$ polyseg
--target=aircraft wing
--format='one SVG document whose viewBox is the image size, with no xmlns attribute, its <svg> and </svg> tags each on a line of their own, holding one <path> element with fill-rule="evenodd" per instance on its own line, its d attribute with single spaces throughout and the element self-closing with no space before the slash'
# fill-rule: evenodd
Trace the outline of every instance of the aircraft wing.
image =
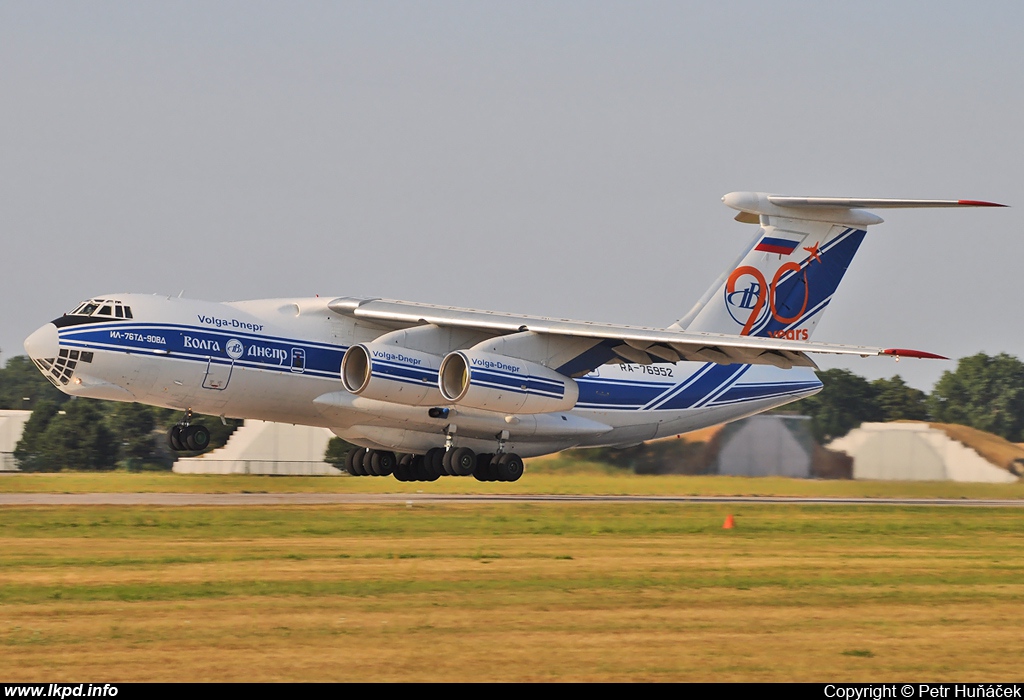
<svg viewBox="0 0 1024 700">
<path fill-rule="evenodd" d="M 382 299 L 361 299 L 347 297 L 330 300 L 327 308 L 336 313 L 396 327 L 424 325 L 467 328 L 503 336 L 526 334 L 571 340 L 578 351 L 572 360 L 555 369 L 576 377 L 603 364 L 621 362 L 647 364 L 685 360 L 708 361 L 720 364 L 763 364 L 786 368 L 797 366 L 817 367 L 808 355 L 813 353 L 869 356 L 876 355 L 945 359 L 941 356 L 919 351 L 722 334 L 549 318 Z"/>
</svg>

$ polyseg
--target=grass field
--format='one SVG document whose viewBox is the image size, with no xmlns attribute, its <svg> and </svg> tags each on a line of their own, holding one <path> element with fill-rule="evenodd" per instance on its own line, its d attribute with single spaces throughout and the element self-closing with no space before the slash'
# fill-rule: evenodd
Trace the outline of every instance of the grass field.
<svg viewBox="0 0 1024 700">
<path fill-rule="evenodd" d="M 5 507 L 0 510 L 0 677 L 8 681 L 236 680 L 467 681 L 529 680 L 646 681 L 709 680 L 906 680 L 1010 681 L 1020 678 L 1024 616 L 1024 518 L 1018 509 L 861 506 L 553 503 L 207 508 L 105 507 Z M 315 484 L 373 484 L 381 479 L 319 479 Z M 720 528 L 728 513 L 736 514 L 736 530 Z"/>
<path fill-rule="evenodd" d="M 1007 484 L 830 480 L 795 479 L 778 477 L 681 476 L 638 476 L 599 465 L 562 458 L 529 461 L 525 476 L 516 483 L 484 483 L 470 477 L 441 479 L 434 482 L 399 482 L 393 478 L 349 477 L 293 477 L 230 475 L 179 475 L 168 472 L 128 473 L 124 472 L 96 473 L 73 472 L 50 474 L 0 473 L 0 493 L 180 492 L 185 493 L 436 493 L 456 494 L 477 493 L 641 495 L 700 495 L 846 497 L 972 498 L 1024 499 L 1024 481 Z"/>
</svg>

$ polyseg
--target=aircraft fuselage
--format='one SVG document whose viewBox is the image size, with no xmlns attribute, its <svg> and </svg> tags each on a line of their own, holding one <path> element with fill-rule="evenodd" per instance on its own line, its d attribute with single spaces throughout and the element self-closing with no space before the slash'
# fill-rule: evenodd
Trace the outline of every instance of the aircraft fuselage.
<svg viewBox="0 0 1024 700">
<path fill-rule="evenodd" d="M 625 445 L 685 432 L 751 415 L 817 392 L 822 386 L 810 368 L 698 362 L 604 365 L 576 380 L 580 395 L 573 409 L 546 413 L 514 414 L 463 407 L 453 404 L 409 405 L 360 397 L 346 390 L 339 379 L 342 360 L 348 347 L 373 341 L 400 326 L 348 317 L 331 311 L 325 298 L 283 299 L 214 303 L 152 295 L 120 294 L 97 298 L 118 302 L 109 316 L 67 314 L 40 328 L 26 342 L 26 349 L 41 371 L 61 390 L 72 395 L 141 403 L 204 414 L 321 426 L 362 447 L 420 454 L 449 443 L 482 453 L 505 450 L 529 457 L 577 446 Z"/>
</svg>

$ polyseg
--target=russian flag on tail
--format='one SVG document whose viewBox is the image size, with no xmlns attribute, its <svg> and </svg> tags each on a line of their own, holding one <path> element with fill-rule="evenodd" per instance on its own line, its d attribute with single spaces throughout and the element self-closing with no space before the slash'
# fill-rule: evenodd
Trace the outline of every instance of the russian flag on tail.
<svg viewBox="0 0 1024 700">
<path fill-rule="evenodd" d="M 799 242 L 785 239 L 766 236 L 756 245 L 755 250 L 770 253 L 782 255 L 790 255 L 796 248 Z"/>
</svg>

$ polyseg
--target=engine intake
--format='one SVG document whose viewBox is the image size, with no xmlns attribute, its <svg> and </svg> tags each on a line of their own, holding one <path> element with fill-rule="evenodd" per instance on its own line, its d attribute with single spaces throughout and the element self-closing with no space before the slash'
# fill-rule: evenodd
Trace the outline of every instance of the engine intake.
<svg viewBox="0 0 1024 700">
<path fill-rule="evenodd" d="M 354 394 L 372 399 L 416 406 L 443 403 L 437 384 L 438 380 L 437 369 L 442 359 L 435 355 L 377 343 L 366 343 L 352 346 L 346 351 L 341 364 L 341 380 L 345 389 Z"/>
<path fill-rule="evenodd" d="M 478 409 L 509 413 L 543 413 L 573 409 L 580 394 L 576 381 L 542 365 L 515 358 L 468 350 L 452 352 L 441 363 L 438 375 L 438 384 L 441 394 L 446 401 Z"/>
</svg>

